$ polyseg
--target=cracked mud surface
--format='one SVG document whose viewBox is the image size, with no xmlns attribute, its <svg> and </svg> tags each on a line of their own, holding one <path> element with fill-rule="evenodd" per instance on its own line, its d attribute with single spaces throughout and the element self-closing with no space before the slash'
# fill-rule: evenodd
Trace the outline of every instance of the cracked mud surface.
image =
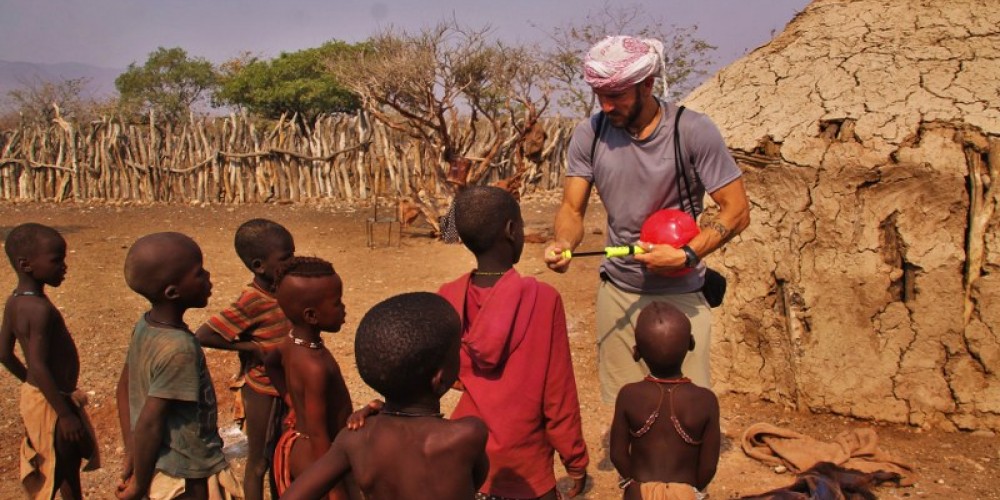
<svg viewBox="0 0 1000 500">
<path fill-rule="evenodd" d="M 818 0 L 797 16 L 777 38 L 722 71 L 687 98 L 685 104 L 712 117 L 745 170 L 753 207 L 751 228 L 713 258 L 736 284 L 734 303 L 721 320 L 726 329 L 717 346 L 729 364 L 719 367 L 724 387 L 807 409 L 943 429 L 1000 429 L 1000 242 L 998 238 L 1000 194 L 1000 12 L 993 1 L 866 1 Z"/>
<path fill-rule="evenodd" d="M 344 278 L 348 322 L 340 334 L 325 335 L 329 349 L 340 362 L 357 407 L 375 396 L 360 380 L 353 362 L 353 333 L 363 313 L 382 298 L 405 291 L 429 290 L 471 268 L 473 260 L 462 247 L 406 236 L 402 246 L 369 251 L 365 246 L 364 219 L 371 213 L 366 210 L 347 213 L 308 207 L 282 206 L 255 206 L 198 208 L 178 206 L 134 207 L 64 205 L 0 205 L 0 235 L 21 222 L 36 221 L 57 227 L 65 234 L 69 248 L 67 281 L 59 288 L 49 290 L 50 297 L 61 309 L 81 351 L 83 390 L 92 391 L 90 412 L 97 428 L 106 468 L 82 476 L 87 498 L 110 498 L 121 466 L 120 441 L 112 396 L 133 324 L 146 306 L 139 297 L 127 289 L 122 278 L 122 263 L 128 245 L 141 235 L 158 230 L 176 230 L 192 235 L 202 246 L 215 288 L 207 309 L 189 311 L 186 320 L 194 326 L 234 298 L 249 275 L 232 250 L 232 233 L 241 222 L 253 217 L 268 217 L 286 224 L 295 236 L 298 253 L 329 258 Z M 994 491 L 995 477 L 1000 477 L 1000 449 L 996 437 L 934 431 L 889 424 L 876 426 L 882 448 L 915 466 L 920 475 L 916 488 L 877 490 L 881 498 L 915 497 L 967 499 L 1000 498 Z M 528 244 L 517 270 L 555 285 L 564 298 L 582 407 L 585 436 L 591 451 L 593 481 L 585 499 L 617 499 L 617 474 L 597 466 L 605 455 L 600 446 L 600 434 L 610 421 L 612 409 L 600 403 L 593 342 L 593 304 L 598 260 L 576 262 L 571 272 L 560 276 L 545 270 L 540 256 L 544 245 Z M 723 424 L 727 437 L 717 476 L 708 490 L 714 498 L 729 498 L 790 484 L 793 479 L 747 458 L 738 447 L 738 437 L 752 423 L 765 421 L 827 440 L 844 430 L 873 424 L 838 416 L 797 411 L 749 396 L 729 393 L 721 397 Z M 21 430 L 16 397 L 0 398 L 0 498 L 21 498 L 17 477 L 17 444 Z M 220 425 L 229 425 L 231 397 L 225 386 L 237 367 L 235 356 L 209 350 L 207 355 L 220 402 Z M 557 204 L 553 195 L 526 201 L 523 210 L 529 230 L 550 229 Z M 587 218 L 586 248 L 600 246 L 604 238 L 593 231 L 603 226 L 601 203 L 593 202 Z M 717 377 L 730 365 L 742 363 L 718 342 L 712 355 Z M 0 373 L 0 392 L 16 395 L 12 376 Z M 11 271 L 0 271 L 0 291 L 14 287 Z M 730 286 L 735 297 L 748 293 L 752 285 L 743 281 Z M 453 393 L 445 398 L 446 411 L 457 401 Z M 800 300 L 789 287 L 789 302 L 796 305 Z M 715 339 L 727 339 L 728 332 L 716 329 Z M 557 464 L 557 478 L 564 475 Z"/>
</svg>

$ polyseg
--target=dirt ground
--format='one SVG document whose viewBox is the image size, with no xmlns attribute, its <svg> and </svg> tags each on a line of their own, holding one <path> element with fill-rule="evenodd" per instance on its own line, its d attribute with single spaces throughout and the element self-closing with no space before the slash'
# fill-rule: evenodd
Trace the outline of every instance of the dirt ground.
<svg viewBox="0 0 1000 500">
<path fill-rule="evenodd" d="M 403 234 L 401 245 L 385 246 L 384 227 L 378 232 L 380 248 L 372 250 L 366 247 L 365 222 L 371 210 L 336 207 L 255 205 L 236 207 L 4 204 L 0 206 L 0 236 L 19 223 L 35 221 L 54 226 L 65 235 L 69 246 L 67 281 L 47 293 L 63 313 L 81 351 L 81 388 L 90 392 L 90 410 L 98 433 L 105 468 L 82 477 L 87 497 L 111 498 L 121 466 L 121 441 L 115 413 L 114 386 L 122 365 L 132 326 L 147 305 L 123 283 L 122 267 L 127 248 L 137 237 L 150 232 L 170 230 L 191 234 L 201 245 L 215 286 L 208 308 L 190 311 L 185 318 L 193 328 L 234 299 L 249 276 L 232 249 L 232 235 L 239 224 L 252 217 L 267 217 L 285 224 L 295 236 L 298 255 L 315 255 L 332 260 L 344 280 L 348 319 L 341 333 L 327 336 L 327 345 L 341 364 L 356 406 L 376 396 L 359 378 L 353 362 L 353 331 L 364 312 L 381 299 L 400 292 L 430 290 L 473 267 L 473 258 L 459 245 L 447 245 L 427 238 L 425 233 Z M 826 441 L 846 429 L 875 426 L 883 449 L 914 466 L 919 474 L 915 487 L 899 489 L 881 488 L 876 493 L 883 498 L 915 497 L 961 499 L 1000 498 L 994 487 L 1000 474 L 1000 443 L 995 436 L 984 434 L 954 434 L 859 421 L 831 415 L 798 412 L 745 395 L 723 394 L 721 398 L 725 444 L 717 475 L 708 490 L 713 498 L 731 498 L 786 485 L 794 478 L 747 458 L 738 446 L 741 434 L 751 422 L 770 422 Z M 586 437 L 590 448 L 592 481 L 584 498 L 618 498 L 617 475 L 606 458 L 599 437 L 611 419 L 611 408 L 599 402 L 593 326 L 593 306 L 598 260 L 579 260 L 565 276 L 548 272 L 541 260 L 542 244 L 528 244 L 518 271 L 553 284 L 564 295 Z M 19 498 L 17 450 L 21 432 L 15 378 L 2 371 L 0 392 L 9 395 L 0 401 L 0 498 Z M 232 396 L 225 387 L 237 368 L 236 355 L 208 350 L 208 357 L 220 402 L 220 426 L 229 426 Z M 524 201 L 524 213 L 530 233 L 549 231 L 556 204 L 554 195 L 543 195 Z M 597 247 L 602 243 L 603 210 L 594 202 L 587 221 L 588 235 L 585 245 Z M 12 290 L 15 277 L 6 265 L 0 273 L 0 290 Z M 453 392 L 445 400 L 445 410 L 452 408 L 457 398 Z M 565 475 L 557 465 L 557 478 Z"/>
</svg>

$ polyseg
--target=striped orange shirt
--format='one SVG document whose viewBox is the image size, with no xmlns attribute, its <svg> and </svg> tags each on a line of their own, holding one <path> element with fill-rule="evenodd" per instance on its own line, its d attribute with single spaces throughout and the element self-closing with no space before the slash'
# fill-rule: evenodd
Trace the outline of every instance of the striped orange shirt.
<svg viewBox="0 0 1000 500">
<path fill-rule="evenodd" d="M 279 306 L 275 297 L 257 286 L 254 282 L 245 287 L 239 298 L 227 308 L 207 319 L 207 325 L 224 338 L 231 342 L 252 340 L 259 343 L 265 355 L 275 349 L 286 337 L 292 326 Z M 245 373 L 247 386 L 259 393 L 278 397 L 276 389 L 272 386 L 262 363 L 248 368 Z"/>
</svg>

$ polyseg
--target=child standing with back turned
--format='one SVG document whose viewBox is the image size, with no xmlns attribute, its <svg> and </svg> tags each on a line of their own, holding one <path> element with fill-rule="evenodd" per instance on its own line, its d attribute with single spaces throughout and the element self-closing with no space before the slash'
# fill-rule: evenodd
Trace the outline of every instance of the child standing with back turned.
<svg viewBox="0 0 1000 500">
<path fill-rule="evenodd" d="M 292 234 L 283 226 L 270 220 L 257 218 L 246 221 L 237 229 L 234 240 L 236 253 L 244 264 L 253 274 L 253 279 L 230 306 L 209 318 L 197 331 L 196 335 L 203 346 L 239 352 L 241 371 L 236 385 L 240 391 L 237 396 L 242 402 L 244 421 L 249 449 L 244 477 L 245 496 L 247 500 L 260 500 L 263 495 L 263 480 L 271 466 L 271 459 L 281 428 L 284 406 L 263 365 L 264 358 L 284 341 L 292 326 L 276 301 L 273 290 L 276 270 L 293 257 L 295 249 Z M 271 480 L 272 496 L 277 499 L 276 484 Z"/>
<path fill-rule="evenodd" d="M 77 387 L 80 367 L 78 351 L 61 314 L 45 294 L 45 285 L 57 287 L 63 282 L 66 272 L 66 242 L 55 229 L 37 223 L 27 223 L 15 227 L 5 240 L 5 251 L 18 277 L 18 284 L 5 306 L 0 334 L 0 362 L 22 382 L 20 393 L 20 407 L 25 433 L 21 446 L 21 483 L 31 499 L 51 499 L 58 488 L 63 499 L 81 499 L 80 467 L 82 459 L 88 459 L 87 471 L 99 467 L 96 437 L 83 407 L 87 398 Z M 23 364 L 14 353 L 15 342 L 20 344 L 25 360 Z"/>
<path fill-rule="evenodd" d="M 459 382 L 464 391 L 451 417 L 475 416 L 483 419 L 490 431 L 486 451 L 490 461 L 489 475 L 477 498 L 536 499 L 558 499 L 553 469 L 553 453 L 558 450 L 568 475 L 575 481 L 568 496 L 575 496 L 583 490 L 589 458 L 582 431 L 580 411 L 561 297 L 553 287 L 517 273 L 512 266 L 519 261 L 524 241 L 524 224 L 518 204 L 508 192 L 496 187 L 474 186 L 463 191 L 455 199 L 456 228 L 463 243 L 476 256 L 477 268 L 440 288 L 439 293 L 458 311 L 463 327 Z"/>
<path fill-rule="evenodd" d="M 618 393 L 611 431 L 610 453 L 612 461 L 622 478 L 620 485 L 626 499 L 665 500 L 693 500 L 703 498 L 702 492 L 715 475 L 720 451 L 719 405 L 716 396 L 708 389 L 697 386 L 680 371 L 687 352 L 695 348 L 690 322 L 684 313 L 669 303 L 652 302 L 642 310 L 635 325 L 636 357 L 646 363 L 652 372 L 642 381 L 626 385 Z"/>
</svg>

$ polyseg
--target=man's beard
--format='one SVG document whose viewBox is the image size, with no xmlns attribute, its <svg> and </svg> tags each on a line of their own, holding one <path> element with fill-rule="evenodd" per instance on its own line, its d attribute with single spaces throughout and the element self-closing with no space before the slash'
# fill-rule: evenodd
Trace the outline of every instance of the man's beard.
<svg viewBox="0 0 1000 500">
<path fill-rule="evenodd" d="M 610 122 L 614 127 L 629 129 L 634 127 L 642 111 L 642 102 L 640 92 L 637 86 L 635 90 L 635 100 L 622 120 L 618 120 L 621 115 L 610 117 Z"/>
</svg>

